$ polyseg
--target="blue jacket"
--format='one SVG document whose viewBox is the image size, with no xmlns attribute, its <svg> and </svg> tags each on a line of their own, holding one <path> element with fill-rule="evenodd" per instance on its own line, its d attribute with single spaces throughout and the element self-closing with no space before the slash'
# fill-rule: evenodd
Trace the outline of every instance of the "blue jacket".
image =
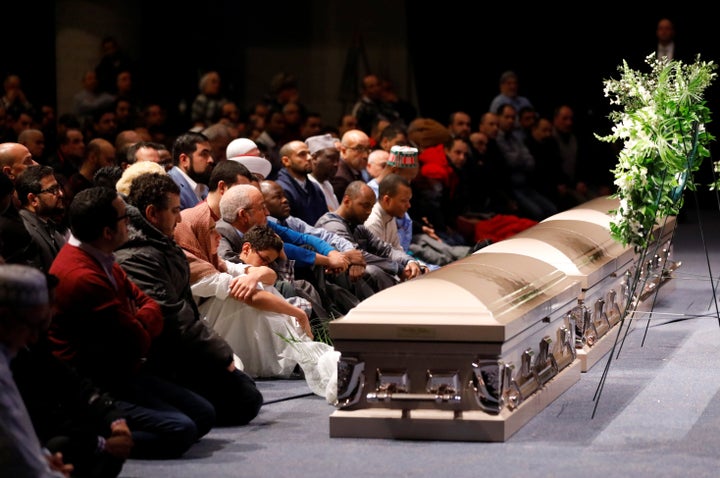
<svg viewBox="0 0 720 478">
<path fill-rule="evenodd" d="M 301 219 L 309 224 L 313 224 L 324 214 L 328 212 L 328 207 L 323 193 L 319 187 L 313 182 L 308 179 L 305 184 L 305 190 L 288 172 L 286 168 L 279 171 L 276 181 L 283 189 L 290 205 L 292 215 Z"/>
<path fill-rule="evenodd" d="M 168 173 L 168 174 L 180 188 L 180 203 L 181 209 L 184 209 L 192 207 L 196 205 L 201 201 L 197 196 L 195 192 L 177 166 L 174 166 Z"/>
<path fill-rule="evenodd" d="M 281 237 L 284 242 L 284 250 L 288 258 L 295 260 L 296 267 L 309 267 L 314 265 L 316 253 L 327 256 L 331 250 L 335 250 L 332 246 L 323 240 L 315 236 L 308 234 L 298 232 L 272 221 L 266 223 Z M 309 250 L 307 246 L 313 247 Z"/>
<path fill-rule="evenodd" d="M 330 251 L 335 250 L 330 244 L 312 235 L 301 233 L 280 225 L 272 221 L 268 221 L 268 225 L 281 237 L 284 243 L 284 251 L 288 258 L 295 261 L 295 267 L 312 267 L 315 263 L 316 253 L 327 255 Z M 242 233 L 224 220 L 216 222 L 216 230 L 222 236 L 218 250 L 218 255 L 224 259 L 233 261 L 233 257 L 238 254 L 242 246 Z"/>
</svg>

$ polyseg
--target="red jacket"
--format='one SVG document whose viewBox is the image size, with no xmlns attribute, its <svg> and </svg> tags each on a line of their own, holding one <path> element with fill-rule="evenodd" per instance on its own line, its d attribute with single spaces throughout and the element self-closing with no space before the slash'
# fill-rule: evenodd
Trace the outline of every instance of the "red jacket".
<svg viewBox="0 0 720 478">
<path fill-rule="evenodd" d="M 129 280 L 121 267 L 114 262 L 112 272 L 118 288 L 114 286 L 96 259 L 78 247 L 66 244 L 59 252 L 50 269 L 50 273 L 58 277 L 59 281 L 55 295 L 55 312 L 49 332 L 49 336 L 55 355 L 70 362 L 83 375 L 90 377 L 98 384 L 114 389 L 139 370 L 148 352 L 153 338 L 158 336 L 162 330 L 163 320 L 160 306 Z"/>
<path fill-rule="evenodd" d="M 449 160 L 445 152 L 443 143 L 423 150 L 420 154 L 418 158 L 421 164 L 420 174 L 427 178 L 440 181 L 447 190 L 449 197 L 453 197 L 457 186 L 459 182 L 459 177 Z"/>
</svg>

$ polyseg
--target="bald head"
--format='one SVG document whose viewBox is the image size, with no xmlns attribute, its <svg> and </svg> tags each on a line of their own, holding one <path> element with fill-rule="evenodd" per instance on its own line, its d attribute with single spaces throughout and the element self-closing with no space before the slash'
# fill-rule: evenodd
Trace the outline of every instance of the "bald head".
<svg viewBox="0 0 720 478">
<path fill-rule="evenodd" d="M 376 201 L 376 196 L 374 191 L 364 182 L 359 179 L 350 183 L 346 189 L 339 208 L 335 212 L 349 222 L 355 224 L 362 224 L 369 216 Z"/>
<path fill-rule="evenodd" d="M 19 143 L 8 142 L 0 144 L 0 171 L 8 177 L 14 182 L 16 179 L 28 166 L 37 165 L 38 163 L 34 161 L 30 152 L 27 147 Z"/>
<path fill-rule="evenodd" d="M 361 130 L 357 129 L 351 129 L 344 133 L 341 139 L 342 145 L 353 146 L 359 144 L 365 143 L 369 143 L 369 138 L 367 134 Z"/>
<path fill-rule="evenodd" d="M 119 150 L 126 148 L 130 145 L 142 141 L 142 137 L 137 131 L 133 130 L 124 130 L 119 132 L 116 136 L 115 143 L 115 148 Z"/>
</svg>

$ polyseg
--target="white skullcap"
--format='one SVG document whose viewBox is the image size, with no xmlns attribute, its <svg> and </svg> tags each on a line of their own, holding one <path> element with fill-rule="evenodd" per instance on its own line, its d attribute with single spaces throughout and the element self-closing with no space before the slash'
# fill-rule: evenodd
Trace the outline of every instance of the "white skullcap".
<svg viewBox="0 0 720 478">
<path fill-rule="evenodd" d="M 248 138 L 237 138 L 229 143 L 226 149 L 226 159 L 235 161 L 246 166 L 251 173 L 267 178 L 272 169 L 272 164 L 266 159 L 259 156 L 260 152 L 256 143 Z"/>
<path fill-rule="evenodd" d="M 319 135 L 308 137 L 305 142 L 309 149 L 310 153 L 314 155 L 317 152 L 323 149 L 330 148 L 337 148 L 336 144 L 339 140 L 330 134 L 325 134 L 323 135 Z"/>
<path fill-rule="evenodd" d="M 240 156 L 252 155 L 256 157 L 259 153 L 259 149 L 256 143 L 250 139 L 246 138 L 237 138 L 229 143 L 226 149 L 226 158 L 231 159 Z"/>
<path fill-rule="evenodd" d="M 34 267 L 16 264 L 2 264 L 0 267 L 0 306 L 11 306 L 16 307 L 45 305 L 49 303 L 49 299 L 46 275 L 38 269 Z"/>
<path fill-rule="evenodd" d="M 267 159 L 256 156 L 239 156 L 232 158 L 227 158 L 230 160 L 235 161 L 246 166 L 249 171 L 253 174 L 260 175 L 263 179 L 267 178 L 271 171 L 272 167 L 271 163 Z"/>
</svg>

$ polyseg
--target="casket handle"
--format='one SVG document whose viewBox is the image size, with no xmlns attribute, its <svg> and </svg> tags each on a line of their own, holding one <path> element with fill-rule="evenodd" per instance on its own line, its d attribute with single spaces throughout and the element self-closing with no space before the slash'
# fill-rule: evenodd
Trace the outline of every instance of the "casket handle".
<svg viewBox="0 0 720 478">
<path fill-rule="evenodd" d="M 439 393 L 435 394 L 429 393 L 403 393 L 381 392 L 375 392 L 373 393 L 368 393 L 366 397 L 368 402 L 393 401 L 401 401 L 405 402 L 410 401 L 430 401 L 436 403 L 449 403 L 447 402 L 457 403 L 461 403 L 461 396 L 454 393 Z"/>
</svg>

